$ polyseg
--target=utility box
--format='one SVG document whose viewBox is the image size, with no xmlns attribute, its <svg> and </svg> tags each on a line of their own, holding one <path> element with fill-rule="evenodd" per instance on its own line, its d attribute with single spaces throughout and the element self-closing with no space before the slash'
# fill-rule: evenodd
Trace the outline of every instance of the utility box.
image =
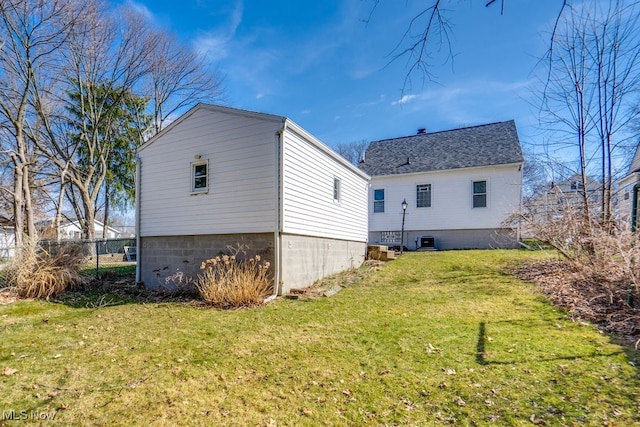
<svg viewBox="0 0 640 427">
<path fill-rule="evenodd" d="M 422 236 L 420 239 L 420 249 L 428 249 L 435 250 L 435 238 L 432 236 Z"/>
</svg>

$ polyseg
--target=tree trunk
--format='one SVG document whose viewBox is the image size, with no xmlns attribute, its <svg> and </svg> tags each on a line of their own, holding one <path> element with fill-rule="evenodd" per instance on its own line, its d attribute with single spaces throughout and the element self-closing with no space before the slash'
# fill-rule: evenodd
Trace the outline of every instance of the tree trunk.
<svg viewBox="0 0 640 427">
<path fill-rule="evenodd" d="M 31 176 L 28 165 L 27 163 L 24 167 L 22 183 L 24 198 L 25 216 L 27 235 L 31 238 L 35 238 L 37 234 L 35 226 L 34 214 L 33 207 L 31 189 Z"/>
<path fill-rule="evenodd" d="M 109 210 L 110 202 L 109 204 L 110 196 L 110 188 L 109 181 L 108 178 L 105 182 L 105 197 L 104 218 L 103 225 L 102 238 L 106 240 L 108 237 L 108 230 L 107 230 L 109 219 L 109 214 L 110 214 Z"/>
<path fill-rule="evenodd" d="M 23 165 L 20 161 L 15 153 L 11 153 L 11 159 L 14 165 L 14 177 L 13 202 L 15 231 L 15 243 L 18 250 L 24 245 L 24 220 L 23 211 L 24 207 L 23 194 Z"/>
</svg>

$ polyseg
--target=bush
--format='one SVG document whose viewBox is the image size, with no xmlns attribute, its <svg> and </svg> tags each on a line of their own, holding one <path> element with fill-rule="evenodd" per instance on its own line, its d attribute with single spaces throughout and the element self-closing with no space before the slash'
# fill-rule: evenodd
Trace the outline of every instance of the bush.
<svg viewBox="0 0 640 427">
<path fill-rule="evenodd" d="M 204 261 L 201 266 L 202 274 L 197 277 L 196 286 L 199 293 L 206 303 L 219 308 L 234 308 L 254 306 L 262 304 L 267 297 L 272 293 L 273 287 L 269 269 L 270 263 L 262 260 L 258 254 L 251 258 L 240 261 L 237 257 L 238 251 L 233 255 L 223 255 Z"/>
<path fill-rule="evenodd" d="M 532 236 L 557 251 L 564 259 L 556 265 L 546 262 L 533 266 L 538 272 L 528 272 L 527 275 L 540 282 L 544 291 L 549 294 L 554 302 L 567 308 L 578 317 L 596 322 L 602 325 L 604 329 L 630 335 L 637 335 L 640 331 L 640 255 L 640 234 L 632 229 L 627 223 L 605 222 L 597 218 L 589 218 L 577 207 L 566 206 L 541 219 L 523 215 L 517 219 L 524 221 Z"/>
<path fill-rule="evenodd" d="M 19 296 L 25 298 L 42 298 L 47 299 L 58 296 L 67 290 L 79 284 L 81 280 L 79 272 L 80 265 L 83 259 L 80 246 L 72 243 L 62 245 L 55 255 L 48 252 L 39 245 L 37 240 L 29 240 L 17 253 L 16 257 L 9 263 L 4 272 L 6 278 L 5 285 L 14 289 Z"/>
</svg>

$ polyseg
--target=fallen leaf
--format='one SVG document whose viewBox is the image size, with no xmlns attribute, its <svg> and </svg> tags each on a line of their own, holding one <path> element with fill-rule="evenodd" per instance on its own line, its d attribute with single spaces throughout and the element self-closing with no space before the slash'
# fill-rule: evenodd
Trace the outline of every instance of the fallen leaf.
<svg viewBox="0 0 640 427">
<path fill-rule="evenodd" d="M 2 372 L 2 375 L 5 376 L 10 376 L 18 372 L 18 370 L 13 368 L 7 367 L 5 367 Z"/>
<path fill-rule="evenodd" d="M 546 425 L 546 422 L 542 419 L 540 419 L 536 418 L 535 414 L 532 414 L 530 418 L 530 420 L 533 424 L 538 425 Z"/>
<path fill-rule="evenodd" d="M 443 350 L 434 346 L 430 343 L 429 344 L 428 342 L 426 351 L 428 354 L 437 353 L 441 353 L 442 351 Z"/>
</svg>

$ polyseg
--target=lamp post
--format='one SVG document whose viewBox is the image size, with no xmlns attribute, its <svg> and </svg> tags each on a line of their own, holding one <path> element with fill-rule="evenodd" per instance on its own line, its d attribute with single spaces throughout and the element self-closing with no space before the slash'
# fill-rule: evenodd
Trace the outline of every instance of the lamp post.
<svg viewBox="0 0 640 427">
<path fill-rule="evenodd" d="M 404 232 L 405 218 L 406 212 L 408 205 L 406 199 L 404 199 L 401 206 L 402 206 L 403 213 L 401 231 L 401 255 L 403 254 L 404 242 Z"/>
</svg>

